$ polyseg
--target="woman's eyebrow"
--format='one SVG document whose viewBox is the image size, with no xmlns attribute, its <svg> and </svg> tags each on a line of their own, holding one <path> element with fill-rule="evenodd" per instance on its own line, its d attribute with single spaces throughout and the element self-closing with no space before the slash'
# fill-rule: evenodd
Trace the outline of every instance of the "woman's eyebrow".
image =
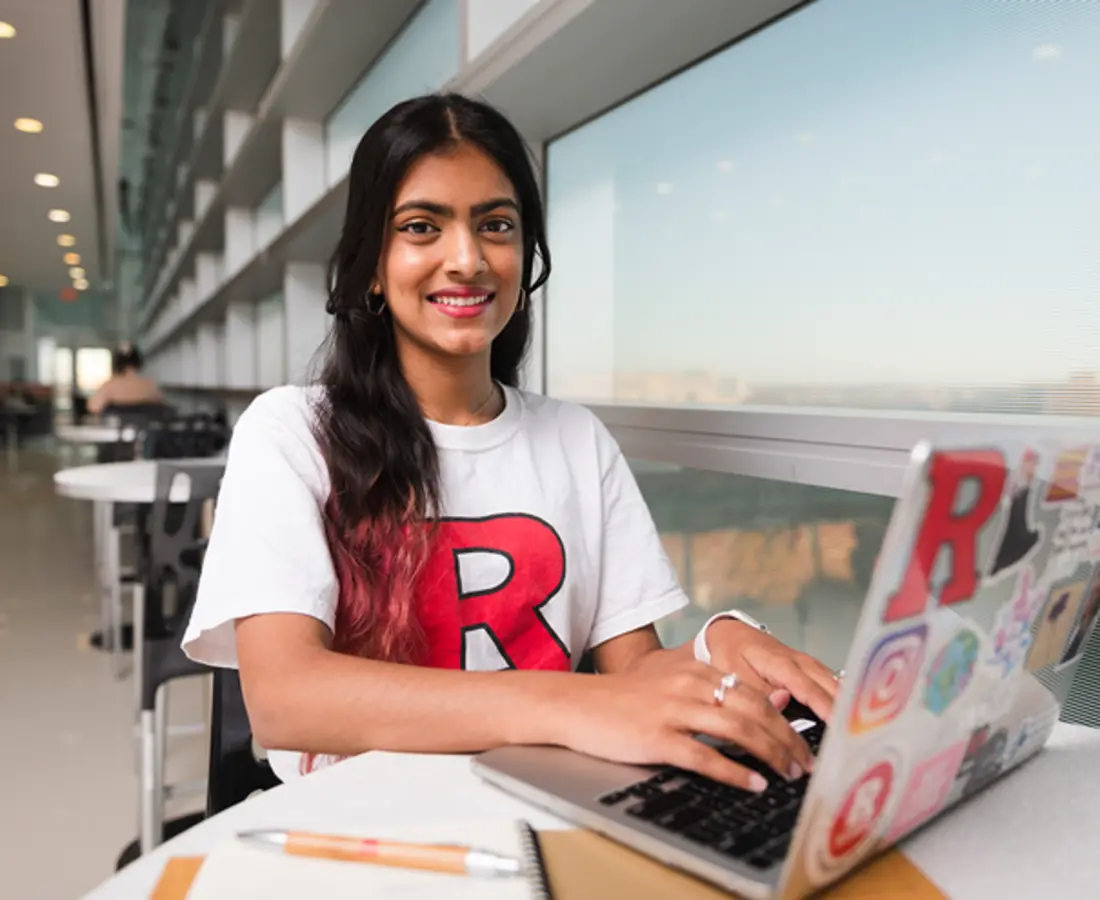
<svg viewBox="0 0 1100 900">
<path fill-rule="evenodd" d="M 396 216 L 409 211 L 419 210 L 445 217 L 453 217 L 455 212 L 453 207 L 427 200 L 415 199 L 404 203 L 394 209 L 393 215 Z M 498 208 L 507 207 L 519 212 L 518 204 L 510 197 L 498 197 L 477 204 L 471 207 L 471 214 L 476 217 Z"/>
</svg>

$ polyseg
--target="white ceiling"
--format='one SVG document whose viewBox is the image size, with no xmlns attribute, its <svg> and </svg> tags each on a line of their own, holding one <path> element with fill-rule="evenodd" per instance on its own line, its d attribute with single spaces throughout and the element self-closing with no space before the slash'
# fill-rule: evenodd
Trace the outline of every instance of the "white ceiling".
<svg viewBox="0 0 1100 900">
<path fill-rule="evenodd" d="M 14 285 L 54 291 L 72 284 L 56 237 L 62 233 L 73 233 L 92 289 L 104 287 L 103 280 L 110 277 L 115 242 L 125 0 L 87 0 L 99 141 L 94 140 L 85 41 L 84 0 L 0 0 L 0 19 L 16 28 L 16 37 L 0 43 L 0 165 L 0 272 Z M 45 129 L 37 135 L 18 132 L 12 124 L 18 116 L 41 119 Z M 54 188 L 38 187 L 33 179 L 39 171 L 58 175 L 61 184 Z M 47 219 L 47 210 L 60 207 L 72 213 L 70 223 L 56 224 Z M 98 142 L 98 173 L 93 145 Z"/>
</svg>

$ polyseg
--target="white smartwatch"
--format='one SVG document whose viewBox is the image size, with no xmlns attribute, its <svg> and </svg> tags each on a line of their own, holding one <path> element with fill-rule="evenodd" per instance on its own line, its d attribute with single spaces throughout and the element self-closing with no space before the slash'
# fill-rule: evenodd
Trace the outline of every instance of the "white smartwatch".
<svg viewBox="0 0 1100 900">
<path fill-rule="evenodd" d="M 769 633 L 767 627 L 750 616 L 738 610 L 729 610 L 714 615 L 706 622 L 696 635 L 694 642 L 694 655 L 696 660 L 707 664 L 711 663 L 711 654 L 706 641 L 706 632 L 710 625 L 721 619 L 734 619 L 765 633 Z"/>
</svg>

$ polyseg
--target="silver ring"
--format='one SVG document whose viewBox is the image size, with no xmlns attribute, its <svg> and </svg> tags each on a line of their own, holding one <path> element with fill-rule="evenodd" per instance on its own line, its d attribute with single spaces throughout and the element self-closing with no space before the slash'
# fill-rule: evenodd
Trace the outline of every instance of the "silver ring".
<svg viewBox="0 0 1100 900">
<path fill-rule="evenodd" d="M 834 681 L 839 681 L 844 678 L 846 673 L 844 669 L 837 669 L 832 674 Z"/>
<path fill-rule="evenodd" d="M 723 676 L 718 686 L 714 691 L 714 697 L 717 705 L 723 705 L 727 690 L 731 690 L 736 688 L 739 682 L 738 676 L 734 673 L 730 673 Z"/>
</svg>

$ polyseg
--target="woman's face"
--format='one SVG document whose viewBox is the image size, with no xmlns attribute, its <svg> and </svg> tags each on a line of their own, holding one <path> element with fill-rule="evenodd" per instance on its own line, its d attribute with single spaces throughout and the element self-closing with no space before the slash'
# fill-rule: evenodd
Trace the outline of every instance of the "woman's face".
<svg viewBox="0 0 1100 900">
<path fill-rule="evenodd" d="M 399 348 L 409 344 L 437 356 L 468 357 L 488 352 L 495 337 L 502 331 L 517 307 L 522 269 L 522 239 L 517 195 L 511 183 L 493 159 L 472 145 L 464 144 L 449 152 L 424 157 L 412 166 L 396 194 L 383 245 L 378 284 L 392 315 Z M 376 308 L 381 300 L 372 296 L 370 305 Z"/>
</svg>

